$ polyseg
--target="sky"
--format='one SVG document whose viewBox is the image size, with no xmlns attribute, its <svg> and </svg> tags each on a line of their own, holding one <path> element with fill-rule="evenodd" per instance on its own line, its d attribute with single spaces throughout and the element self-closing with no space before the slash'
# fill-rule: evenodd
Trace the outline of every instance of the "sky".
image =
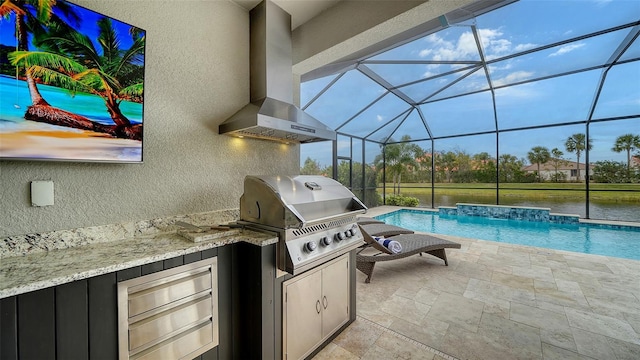
<svg viewBox="0 0 640 360">
<path fill-rule="evenodd" d="M 585 38 L 498 61 L 494 60 L 550 44 L 561 42 L 587 34 L 640 20 L 640 1 L 624 0 L 521 0 L 515 3 L 451 26 L 443 30 L 376 55 L 364 61 L 362 66 L 375 73 L 407 95 L 416 103 L 432 101 L 419 106 L 434 137 L 446 136 L 495 130 L 497 115 L 499 130 L 559 124 L 586 120 L 593 109 L 592 119 L 605 119 L 617 117 L 636 117 L 631 119 L 592 123 L 589 127 L 594 149 L 590 153 L 590 162 L 605 160 L 626 161 L 626 154 L 611 151 L 617 136 L 629 133 L 640 135 L 640 60 L 615 66 L 606 74 L 601 93 L 596 92 L 603 78 L 603 70 L 599 69 L 558 77 L 554 75 L 605 64 L 631 31 L 627 28 L 593 37 Z M 393 138 L 408 134 L 414 139 L 429 137 L 416 110 L 394 120 L 399 115 L 412 107 L 392 94 L 388 94 L 371 107 L 365 108 L 385 93 L 385 89 L 357 70 L 353 70 L 337 80 L 334 85 L 315 101 L 308 104 L 336 75 L 303 83 L 301 87 L 301 105 L 309 113 L 338 131 L 379 140 L 385 139 L 391 131 L 374 131 L 388 123 L 386 129 L 398 129 Z M 523 131 L 507 131 L 500 134 L 500 152 L 523 158 L 534 145 L 560 149 L 568 160 L 576 157 L 564 149 L 565 140 L 573 134 L 586 132 L 583 124 Z M 463 150 L 471 154 L 484 151 L 495 154 L 495 135 L 480 135 L 454 139 L 436 140 L 436 151 Z M 321 150 L 332 146 L 324 144 L 310 144 L 301 146 L 301 165 L 308 156 L 325 165 L 331 164 L 330 153 Z M 496 115 L 490 91 L 446 99 L 451 96 L 490 89 L 484 68 L 477 66 L 480 56 L 471 25 L 475 25 L 487 64 L 488 77 L 495 89 Z M 620 60 L 640 59 L 640 40 L 636 39 Z M 467 61 L 454 64 L 427 64 L 426 61 Z M 411 64 L 393 64 L 393 60 L 415 62 Z M 541 78 L 542 80 L 520 84 L 518 82 Z M 401 86 L 422 79 L 428 79 L 412 85 Z M 598 99 L 596 107 L 592 109 L 596 95 Z"/>
</svg>

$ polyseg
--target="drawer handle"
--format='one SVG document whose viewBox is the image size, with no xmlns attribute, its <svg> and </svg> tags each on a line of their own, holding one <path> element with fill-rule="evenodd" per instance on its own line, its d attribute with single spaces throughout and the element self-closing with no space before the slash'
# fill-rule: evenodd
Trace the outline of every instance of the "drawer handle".
<svg viewBox="0 0 640 360">
<path fill-rule="evenodd" d="M 323 296 L 323 305 L 324 309 L 327 309 L 328 303 L 327 297 L 325 296 Z"/>
<path fill-rule="evenodd" d="M 316 305 L 316 310 L 318 314 L 320 313 L 321 309 L 321 307 L 320 300 L 317 300 Z"/>
</svg>

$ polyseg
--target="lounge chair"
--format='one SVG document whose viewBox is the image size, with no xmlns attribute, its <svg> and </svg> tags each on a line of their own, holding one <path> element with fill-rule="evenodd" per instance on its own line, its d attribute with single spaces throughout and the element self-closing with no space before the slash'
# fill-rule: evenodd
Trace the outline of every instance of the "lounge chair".
<svg viewBox="0 0 640 360">
<path fill-rule="evenodd" d="M 369 217 L 358 217 L 357 219 L 357 223 L 360 225 L 373 224 L 383 224 L 386 222 Z"/>
<path fill-rule="evenodd" d="M 405 234 L 412 234 L 415 232 L 408 229 L 393 225 L 384 223 L 381 224 L 375 223 L 371 224 L 359 224 L 362 231 L 372 236 L 381 236 L 388 237 L 396 235 Z"/>
<path fill-rule="evenodd" d="M 365 283 L 370 283 L 375 263 L 379 261 L 389 261 L 404 258 L 416 254 L 428 253 L 443 260 L 446 266 L 448 266 L 448 261 L 446 255 L 445 248 L 461 248 L 460 244 L 450 241 L 442 239 L 426 234 L 407 233 L 393 236 L 389 238 L 400 243 L 402 247 L 402 252 L 398 253 L 391 253 L 391 251 L 373 239 L 371 234 L 366 230 L 365 225 L 360 227 L 366 243 L 365 247 L 357 251 L 356 259 L 357 262 L 356 267 L 367 276 Z M 372 248 L 378 251 L 368 254 L 363 254 L 364 251 Z"/>
</svg>

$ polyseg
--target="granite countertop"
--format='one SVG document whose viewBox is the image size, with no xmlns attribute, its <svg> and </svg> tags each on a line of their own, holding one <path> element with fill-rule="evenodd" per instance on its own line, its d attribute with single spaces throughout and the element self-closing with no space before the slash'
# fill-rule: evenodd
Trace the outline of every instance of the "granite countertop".
<svg viewBox="0 0 640 360">
<path fill-rule="evenodd" d="M 221 236 L 208 241 L 193 242 L 180 235 L 176 231 L 139 236 L 118 240 L 95 243 L 85 245 L 0 258 L 0 299 L 7 297 L 29 292 L 129 268 L 242 241 L 248 242 L 258 246 L 266 246 L 277 242 L 277 237 L 263 233 L 247 230 L 230 231 L 228 236 Z"/>
</svg>

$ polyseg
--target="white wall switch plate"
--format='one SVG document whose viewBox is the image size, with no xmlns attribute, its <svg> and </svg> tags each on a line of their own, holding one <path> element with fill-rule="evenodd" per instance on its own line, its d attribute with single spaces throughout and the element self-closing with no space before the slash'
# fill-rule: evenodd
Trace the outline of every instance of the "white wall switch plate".
<svg viewBox="0 0 640 360">
<path fill-rule="evenodd" d="M 31 181 L 31 198 L 32 206 L 49 206 L 54 205 L 54 185 L 53 181 Z"/>
</svg>

